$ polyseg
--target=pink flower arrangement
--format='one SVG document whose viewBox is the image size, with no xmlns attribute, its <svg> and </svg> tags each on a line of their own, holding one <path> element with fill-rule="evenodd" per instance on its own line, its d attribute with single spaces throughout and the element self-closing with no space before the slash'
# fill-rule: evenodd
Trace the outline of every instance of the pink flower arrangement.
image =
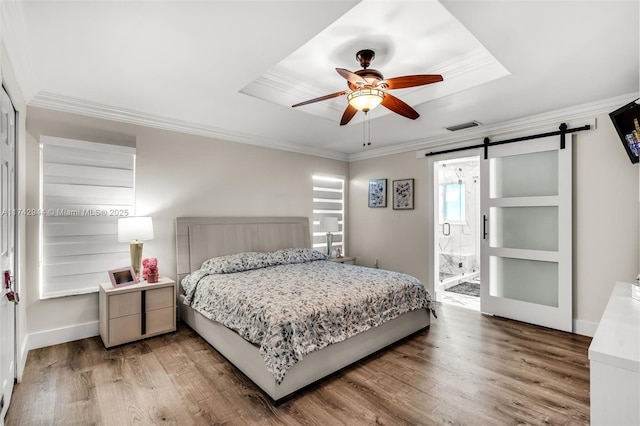
<svg viewBox="0 0 640 426">
<path fill-rule="evenodd" d="M 152 275 L 157 281 L 158 269 L 157 262 L 157 258 L 145 258 L 142 262 L 143 270 L 142 275 L 143 279 L 150 281 L 149 275 Z"/>
</svg>

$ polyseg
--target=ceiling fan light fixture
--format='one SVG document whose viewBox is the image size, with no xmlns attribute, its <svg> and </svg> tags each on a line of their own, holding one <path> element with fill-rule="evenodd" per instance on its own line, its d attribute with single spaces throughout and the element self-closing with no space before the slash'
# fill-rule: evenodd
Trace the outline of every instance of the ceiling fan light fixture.
<svg viewBox="0 0 640 426">
<path fill-rule="evenodd" d="M 356 56 L 363 69 L 352 72 L 343 68 L 335 68 L 336 72 L 347 81 L 349 89 L 312 99 L 291 106 L 297 107 L 346 95 L 348 100 L 348 105 L 343 114 L 340 121 L 341 126 L 346 125 L 355 115 L 359 110 L 366 113 L 381 103 L 388 109 L 404 117 L 414 120 L 421 115 L 409 105 L 387 92 L 387 90 L 411 88 L 443 81 L 442 75 L 430 74 L 417 74 L 385 79 L 381 72 L 368 68 L 375 55 L 374 50 L 366 49 L 358 52 Z"/>
<path fill-rule="evenodd" d="M 360 111 L 367 112 L 379 105 L 382 101 L 384 97 L 384 93 L 382 90 L 373 88 L 363 88 L 351 92 L 347 95 L 348 103 L 353 107 Z"/>
</svg>

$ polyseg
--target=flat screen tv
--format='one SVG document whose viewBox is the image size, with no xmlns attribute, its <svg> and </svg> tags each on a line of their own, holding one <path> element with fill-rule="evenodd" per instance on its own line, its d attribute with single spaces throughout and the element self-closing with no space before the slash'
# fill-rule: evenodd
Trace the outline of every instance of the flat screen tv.
<svg viewBox="0 0 640 426">
<path fill-rule="evenodd" d="M 609 115 L 625 149 L 632 163 L 638 163 L 640 158 L 640 106 L 640 98 L 610 113 Z"/>
</svg>

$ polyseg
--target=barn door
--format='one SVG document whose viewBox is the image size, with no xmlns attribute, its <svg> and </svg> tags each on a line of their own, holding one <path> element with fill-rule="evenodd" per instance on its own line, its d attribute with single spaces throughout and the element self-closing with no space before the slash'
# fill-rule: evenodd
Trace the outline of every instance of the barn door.
<svg viewBox="0 0 640 426">
<path fill-rule="evenodd" d="M 488 158 L 481 161 L 481 208 L 482 214 L 481 233 L 481 311 L 495 315 L 565 331 L 572 332 L 572 207 L 571 134 L 567 134 L 565 149 L 560 149 L 560 135 L 516 143 L 493 146 L 488 150 Z"/>
</svg>

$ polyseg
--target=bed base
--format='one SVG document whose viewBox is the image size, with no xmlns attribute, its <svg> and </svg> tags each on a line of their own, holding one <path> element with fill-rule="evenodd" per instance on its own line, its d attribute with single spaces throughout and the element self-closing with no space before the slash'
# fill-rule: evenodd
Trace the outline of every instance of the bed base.
<svg viewBox="0 0 640 426">
<path fill-rule="evenodd" d="M 341 369 L 362 359 L 402 339 L 428 327 L 430 323 L 429 311 L 423 309 L 409 312 L 393 320 L 343 341 L 310 353 L 288 371 L 283 382 L 278 385 L 273 376 L 267 369 L 258 348 L 244 339 L 240 335 L 217 322 L 210 320 L 188 306 L 181 303 L 181 319 L 193 329 L 230 362 L 240 370 L 267 395 L 271 398 L 276 405 L 287 400 L 296 392 Z"/>
</svg>

